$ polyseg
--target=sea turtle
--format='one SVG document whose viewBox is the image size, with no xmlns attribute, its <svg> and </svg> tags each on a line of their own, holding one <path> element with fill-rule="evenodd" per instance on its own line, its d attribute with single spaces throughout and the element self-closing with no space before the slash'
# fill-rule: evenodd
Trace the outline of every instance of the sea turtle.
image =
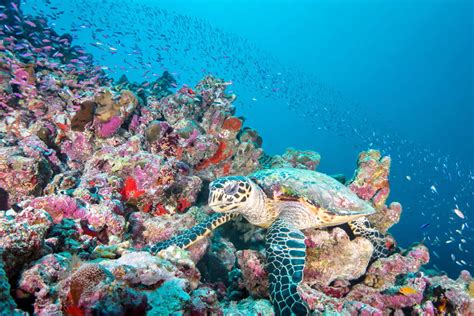
<svg viewBox="0 0 474 316">
<path fill-rule="evenodd" d="M 310 313 L 308 307 L 296 289 L 302 280 L 306 253 L 305 236 L 301 231 L 310 228 L 320 228 L 348 223 L 354 235 L 367 237 L 374 245 L 374 258 L 386 255 L 386 249 L 383 235 L 373 228 L 365 217 L 376 212 L 371 205 L 361 199 L 340 182 L 329 176 L 315 171 L 287 168 L 261 170 L 247 176 L 229 176 L 217 179 L 210 183 L 208 204 L 214 212 L 207 220 L 166 241 L 155 244 L 149 249 L 153 254 L 172 245 L 185 248 L 207 235 L 215 228 L 239 216 L 243 216 L 250 223 L 267 229 L 265 246 L 267 259 L 267 269 L 269 277 L 269 293 L 276 315 L 305 315 Z"/>
</svg>

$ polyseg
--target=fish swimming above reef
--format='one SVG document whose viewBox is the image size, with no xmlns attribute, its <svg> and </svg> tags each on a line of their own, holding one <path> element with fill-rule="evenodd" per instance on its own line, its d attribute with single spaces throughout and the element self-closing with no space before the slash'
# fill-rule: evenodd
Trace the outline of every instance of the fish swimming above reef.
<svg viewBox="0 0 474 316">
<path fill-rule="evenodd" d="M 426 224 L 422 224 L 420 227 L 420 229 L 425 229 L 430 226 L 430 223 L 424 223 Z"/>
<path fill-rule="evenodd" d="M 399 288 L 399 292 L 404 295 L 407 296 L 415 294 L 419 293 L 418 292 L 417 290 L 410 286 L 403 286 Z"/>
<path fill-rule="evenodd" d="M 464 219 L 465 217 L 461 210 L 460 210 L 457 208 L 456 208 L 453 210 L 454 212 L 459 218 Z"/>
</svg>

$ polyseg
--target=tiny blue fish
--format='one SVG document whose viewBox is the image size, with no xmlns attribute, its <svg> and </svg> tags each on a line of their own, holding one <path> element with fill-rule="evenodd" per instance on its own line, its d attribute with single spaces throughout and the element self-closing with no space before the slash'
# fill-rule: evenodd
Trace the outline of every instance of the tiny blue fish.
<svg viewBox="0 0 474 316">
<path fill-rule="evenodd" d="M 424 229 L 428 227 L 430 224 L 431 223 L 426 223 L 422 225 L 421 224 L 420 229 Z"/>
</svg>

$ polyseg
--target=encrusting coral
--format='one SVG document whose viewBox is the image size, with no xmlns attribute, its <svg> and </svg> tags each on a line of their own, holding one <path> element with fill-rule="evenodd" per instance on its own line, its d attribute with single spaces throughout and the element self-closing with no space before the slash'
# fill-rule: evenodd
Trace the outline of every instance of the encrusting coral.
<svg viewBox="0 0 474 316">
<path fill-rule="evenodd" d="M 195 86 L 176 87 L 176 81 L 168 71 L 154 82 L 131 83 L 124 75 L 117 81 L 110 80 L 80 47 L 71 45 L 72 36 L 58 35 L 43 18 L 23 16 L 19 1 L 7 1 L 5 22 L 12 26 L 0 40 L 0 220 L 0 310 L 21 314 L 20 308 L 38 315 L 143 315 L 161 315 L 189 313 L 193 315 L 272 315 L 273 310 L 268 298 L 268 276 L 265 266 L 263 229 L 251 226 L 244 219 L 229 223 L 185 250 L 173 246 L 154 255 L 144 251 L 146 247 L 180 233 L 209 216 L 207 187 L 209 182 L 223 176 L 248 174 L 260 169 L 282 167 L 317 170 L 321 157 L 317 152 L 289 149 L 281 155 L 269 156 L 262 151 L 262 137 L 235 113 L 234 103 L 236 95 L 225 92 L 230 83 L 208 75 Z M 429 250 L 419 243 L 407 249 L 397 249 L 393 236 L 387 235 L 386 242 L 391 251 L 390 256 L 371 262 L 373 245 L 362 237 L 353 238 L 342 226 L 320 230 L 310 229 L 306 231 L 307 262 L 300 293 L 315 313 L 378 315 L 410 313 L 474 315 L 473 280 L 467 270 L 455 281 L 439 273 L 429 273 L 421 267 L 429 261 Z M 333 176 L 378 210 L 368 220 L 384 234 L 401 218 L 402 206 L 396 202 L 386 205 L 390 191 L 389 180 L 390 158 L 373 149 L 359 154 L 357 169 L 352 180 L 346 182 L 343 175 Z M 36 25 L 34 33 L 26 20 Z M 14 48 L 21 44 L 22 54 Z"/>
</svg>

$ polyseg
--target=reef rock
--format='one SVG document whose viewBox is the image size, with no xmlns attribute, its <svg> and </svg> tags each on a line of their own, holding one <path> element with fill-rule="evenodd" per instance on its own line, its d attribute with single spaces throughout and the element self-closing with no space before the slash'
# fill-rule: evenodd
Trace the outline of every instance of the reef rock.
<svg viewBox="0 0 474 316">
<path fill-rule="evenodd" d="M 373 252 L 373 246 L 366 238 L 357 238 L 351 241 L 346 233 L 341 228 L 335 228 L 329 231 L 312 229 L 305 232 L 307 248 L 307 260 L 304 273 L 304 282 L 312 286 L 327 286 L 333 281 L 337 279 L 346 280 L 353 280 L 358 278 L 365 274 L 368 265 Z"/>
<path fill-rule="evenodd" d="M 360 152 L 358 160 L 358 168 L 352 180 L 349 185 L 349 188 L 361 198 L 368 201 L 371 201 L 376 208 L 381 208 L 385 203 L 390 191 L 388 178 L 389 174 L 391 160 L 390 157 L 382 157 L 379 151 L 371 149 L 365 152 Z"/>
<path fill-rule="evenodd" d="M 380 258 L 370 266 L 365 277 L 364 284 L 378 289 L 379 291 L 387 289 L 395 284 L 398 275 L 417 272 L 421 266 L 429 262 L 429 253 L 427 248 L 422 245 L 416 245 L 408 250 L 403 255 L 398 253 L 386 258 Z"/>
<path fill-rule="evenodd" d="M 0 147 L 0 188 L 8 193 L 8 204 L 12 205 L 21 201 L 26 198 L 40 195 L 52 176 L 52 171 L 49 163 L 44 157 L 29 157 L 20 147 Z"/>
<path fill-rule="evenodd" d="M 5 271 L 8 275 L 12 276 L 19 272 L 22 266 L 38 258 L 44 251 L 43 247 L 46 234 L 48 230 L 53 224 L 51 217 L 45 211 L 31 208 L 26 208 L 19 213 L 12 216 L 6 215 L 0 217 L 0 249 L 4 249 L 2 253 Z"/>
<path fill-rule="evenodd" d="M 237 255 L 238 264 L 240 268 L 242 274 L 243 282 L 243 287 L 249 292 L 252 297 L 257 298 L 263 298 L 268 297 L 268 275 L 265 269 L 265 257 L 260 253 L 256 251 L 252 250 L 245 250 L 241 251 L 238 251 L 236 255 Z"/>
<path fill-rule="evenodd" d="M 248 316 L 270 315 L 274 315 L 273 305 L 271 304 L 269 300 L 261 299 L 254 300 L 250 297 L 239 301 L 231 301 L 227 303 L 223 304 L 223 309 L 224 315 Z"/>
<path fill-rule="evenodd" d="M 307 150 L 306 151 L 298 150 L 292 148 L 288 148 L 283 155 L 276 155 L 271 157 L 267 157 L 266 161 L 264 163 L 264 168 L 294 168 L 312 170 L 316 170 L 320 162 L 321 157 L 318 153 L 313 151 Z"/>
</svg>

